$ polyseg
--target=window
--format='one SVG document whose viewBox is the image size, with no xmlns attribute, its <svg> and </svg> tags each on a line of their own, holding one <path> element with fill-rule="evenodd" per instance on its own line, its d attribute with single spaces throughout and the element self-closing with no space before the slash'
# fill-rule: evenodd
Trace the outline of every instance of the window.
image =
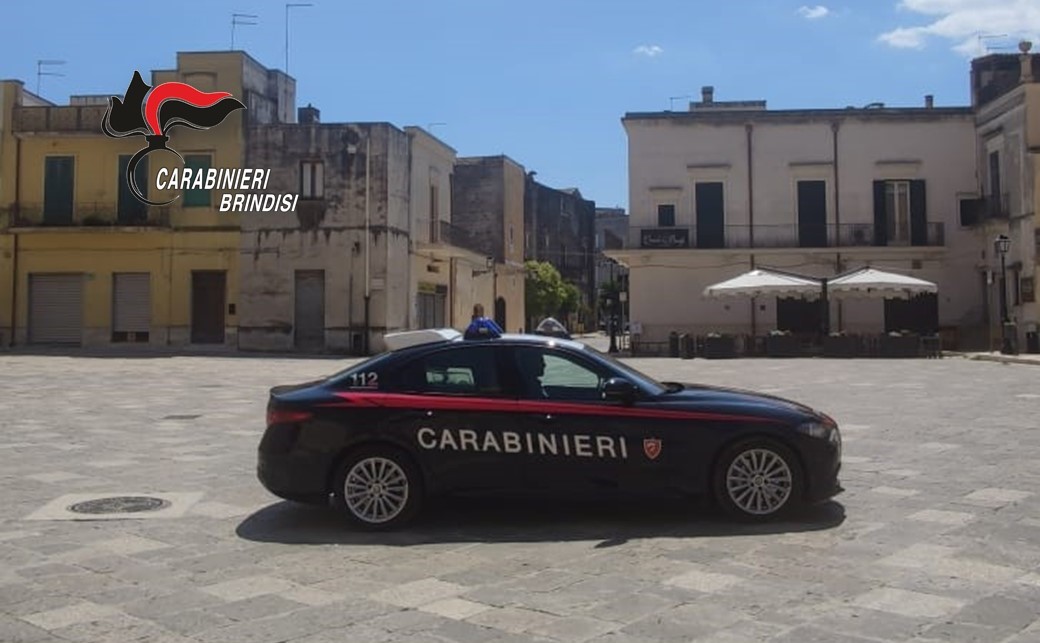
<svg viewBox="0 0 1040 643">
<path fill-rule="evenodd" d="M 888 181 L 885 185 L 885 201 L 887 238 L 889 245 L 908 245 L 910 241 L 910 183 L 906 181 Z"/>
<path fill-rule="evenodd" d="M 596 370 L 568 356 L 538 348 L 521 347 L 516 349 L 517 363 L 524 393 L 527 398 L 584 401 L 597 401 L 602 399 L 601 387 L 604 379 Z"/>
<path fill-rule="evenodd" d="M 73 156 L 48 156 L 45 160 L 43 223 L 47 224 L 71 224 L 73 219 L 75 160 Z"/>
<path fill-rule="evenodd" d="M 148 214 L 147 205 L 138 199 L 131 191 L 126 179 L 127 171 L 132 155 L 120 155 L 118 161 L 117 183 L 118 187 L 117 216 L 119 224 L 130 225 L 145 222 Z M 149 175 L 147 158 L 142 158 L 135 169 L 134 177 L 138 188 L 143 196 L 148 197 L 148 179 Z"/>
<path fill-rule="evenodd" d="M 430 239 L 431 243 L 439 242 L 440 238 L 438 202 L 439 194 L 438 186 L 432 183 L 429 187 L 429 199 Z"/>
<path fill-rule="evenodd" d="M 502 393 L 495 351 L 493 346 L 469 346 L 464 348 L 448 349 L 419 358 L 407 365 L 402 369 L 398 388 L 403 391 L 429 393 L 464 395 L 493 395 Z"/>
<path fill-rule="evenodd" d="M 324 164 L 320 161 L 305 161 L 301 163 L 301 178 L 300 195 L 302 199 L 324 199 Z"/>
<path fill-rule="evenodd" d="M 989 175 L 990 191 L 990 195 L 1000 200 L 1001 192 L 1001 183 L 1000 160 L 998 151 L 989 152 L 988 161 Z"/>
<path fill-rule="evenodd" d="M 191 168 L 192 183 L 194 183 L 198 172 L 204 172 L 211 167 L 212 160 L 210 154 L 189 154 L 184 156 L 185 168 Z M 211 194 L 210 190 L 202 189 L 186 189 L 184 192 L 184 207 L 209 207 L 211 204 Z"/>
<path fill-rule="evenodd" d="M 657 206 L 658 227 L 675 227 L 675 206 L 672 204 L 662 204 Z"/>
<path fill-rule="evenodd" d="M 508 245 L 510 253 L 514 251 L 514 228 L 512 225 L 509 228 Z"/>
</svg>

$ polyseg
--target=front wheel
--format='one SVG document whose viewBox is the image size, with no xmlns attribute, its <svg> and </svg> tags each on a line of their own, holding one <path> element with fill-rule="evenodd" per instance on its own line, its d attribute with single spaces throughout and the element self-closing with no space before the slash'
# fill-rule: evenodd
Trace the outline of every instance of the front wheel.
<svg viewBox="0 0 1040 643">
<path fill-rule="evenodd" d="M 804 479 L 798 459 L 790 449 L 776 441 L 764 438 L 758 438 L 740 442 L 726 449 L 718 461 L 713 478 L 713 489 L 717 501 L 728 514 L 741 520 L 753 522 L 764 522 L 787 514 L 799 505 L 803 495 Z"/>
<path fill-rule="evenodd" d="M 405 453 L 395 448 L 375 446 L 362 448 L 348 455 L 339 469 L 334 490 L 337 504 L 355 525 L 370 530 L 386 530 L 400 527 L 413 518 L 418 511 L 423 497 L 422 483 L 417 469 Z"/>
</svg>

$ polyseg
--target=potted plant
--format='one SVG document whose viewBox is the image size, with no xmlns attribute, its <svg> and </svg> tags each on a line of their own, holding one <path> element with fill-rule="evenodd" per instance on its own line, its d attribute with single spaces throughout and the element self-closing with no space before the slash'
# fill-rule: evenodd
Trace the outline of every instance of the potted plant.
<svg viewBox="0 0 1040 643">
<path fill-rule="evenodd" d="M 735 358 L 737 355 L 735 337 L 715 332 L 711 332 L 703 339 L 703 357 L 710 359 L 716 359 Z"/>
<path fill-rule="evenodd" d="M 907 330 L 900 331 L 892 331 L 888 333 L 881 338 L 881 355 L 884 357 L 903 358 L 910 357 L 918 357 L 920 353 L 920 338 L 917 334 Z"/>
<path fill-rule="evenodd" d="M 801 345 L 798 337 L 794 335 L 789 331 L 777 330 L 772 330 L 766 338 L 766 352 L 769 357 L 797 357 L 801 355 Z"/>
<path fill-rule="evenodd" d="M 828 336 L 824 338 L 824 355 L 830 357 L 857 357 L 861 352 L 861 348 L 860 337 L 853 335 L 848 335 L 843 331 L 831 332 Z"/>
</svg>

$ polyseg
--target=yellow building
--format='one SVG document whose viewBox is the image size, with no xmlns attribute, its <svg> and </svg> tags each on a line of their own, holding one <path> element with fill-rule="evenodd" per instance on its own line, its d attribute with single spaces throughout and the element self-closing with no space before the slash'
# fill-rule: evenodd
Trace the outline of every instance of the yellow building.
<svg viewBox="0 0 1040 643">
<path fill-rule="evenodd" d="M 130 193 L 123 175 L 130 157 L 148 144 L 143 137 L 110 138 L 101 131 L 109 96 L 73 96 L 69 105 L 54 105 L 26 91 L 21 81 L 0 81 L 0 342 L 4 344 L 59 344 L 92 346 L 122 343 L 161 345 L 211 344 L 234 346 L 237 341 L 236 299 L 238 291 L 239 215 L 219 212 L 220 190 L 155 191 L 158 170 L 180 166 L 181 162 L 172 152 L 155 152 L 138 169 L 153 201 L 178 198 L 167 206 L 146 206 Z M 280 71 L 268 70 L 243 52 L 179 52 L 176 70 L 153 71 L 149 85 L 178 80 L 205 92 L 226 91 L 246 105 L 209 130 L 173 127 L 168 146 L 181 154 L 187 167 L 241 168 L 245 150 L 245 124 L 291 120 L 295 89 L 293 80 Z M 127 85 L 136 70 L 126 69 Z M 125 87 L 111 92 L 121 97 Z"/>
</svg>

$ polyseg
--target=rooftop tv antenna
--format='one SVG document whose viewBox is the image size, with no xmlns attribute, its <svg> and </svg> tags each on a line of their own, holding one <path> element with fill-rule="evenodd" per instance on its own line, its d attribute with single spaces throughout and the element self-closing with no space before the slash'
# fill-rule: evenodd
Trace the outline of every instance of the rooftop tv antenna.
<svg viewBox="0 0 1040 643">
<path fill-rule="evenodd" d="M 235 48 L 235 34 L 236 26 L 253 26 L 259 23 L 255 21 L 259 17 L 253 14 L 233 13 L 231 23 L 231 48 L 232 52 Z"/>
<path fill-rule="evenodd" d="M 670 107 L 669 111 L 674 111 L 674 102 L 677 100 L 688 99 L 693 96 L 687 95 L 682 95 L 680 96 L 675 96 L 669 97 Z"/>
<path fill-rule="evenodd" d="M 983 34 L 979 31 L 977 34 L 978 50 L 981 55 L 995 50 L 1004 49 L 1008 49 L 1008 47 L 983 45 L 983 40 L 997 40 L 1010 37 L 1008 34 Z"/>
<path fill-rule="evenodd" d="M 37 78 L 36 95 L 40 97 L 42 76 L 58 76 L 62 77 L 66 75 L 56 71 L 49 71 L 44 69 L 47 67 L 65 65 L 66 61 L 62 60 L 45 59 L 37 61 Z"/>
</svg>

